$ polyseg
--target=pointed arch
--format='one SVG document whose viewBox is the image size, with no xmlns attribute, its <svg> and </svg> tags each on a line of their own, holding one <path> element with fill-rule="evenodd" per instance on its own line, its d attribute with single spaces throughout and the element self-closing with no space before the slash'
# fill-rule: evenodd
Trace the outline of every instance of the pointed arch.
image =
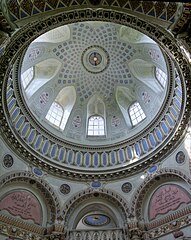
<svg viewBox="0 0 191 240">
<path fill-rule="evenodd" d="M 70 86 L 63 88 L 58 94 L 47 113 L 46 117 L 45 117 L 47 121 L 49 121 L 52 125 L 61 130 L 64 130 L 71 112 L 76 101 L 76 92 L 74 87 L 73 86 Z"/>
<path fill-rule="evenodd" d="M 135 59 L 129 63 L 129 68 L 133 75 L 139 80 L 153 91 L 158 94 L 162 93 L 163 91 L 163 87 L 162 87 L 160 82 L 156 79 L 156 69 L 155 65 L 151 62 L 146 61 L 141 59 Z M 157 69 L 159 69 L 158 67 Z"/>
</svg>

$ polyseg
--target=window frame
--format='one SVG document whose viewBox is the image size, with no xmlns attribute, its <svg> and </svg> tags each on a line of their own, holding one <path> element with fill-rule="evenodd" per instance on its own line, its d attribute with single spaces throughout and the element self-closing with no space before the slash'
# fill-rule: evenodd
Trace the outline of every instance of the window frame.
<svg viewBox="0 0 191 240">
<path fill-rule="evenodd" d="M 93 114 L 95 115 L 92 115 L 88 117 L 87 126 L 87 137 L 104 137 L 106 136 L 106 132 L 105 119 L 103 116 L 97 114 Z M 95 135 L 93 134 L 89 134 L 89 127 L 90 119 L 93 118 L 96 117 L 98 117 L 102 119 L 103 125 L 102 124 L 103 128 L 103 130 L 101 128 L 101 132 L 102 130 L 103 132 L 103 134 L 99 134 Z M 90 131 L 99 131 L 100 129 L 99 128 L 100 124 L 99 126 L 99 119 L 98 121 L 98 127 L 97 125 L 98 129 L 96 130 L 94 129 L 95 125 L 92 125 L 93 129 Z"/>
<path fill-rule="evenodd" d="M 54 101 L 51 105 L 45 117 L 46 121 L 54 127 L 60 130 L 65 130 L 60 128 L 60 127 L 62 123 L 64 115 L 64 109 L 58 102 Z M 56 104 L 60 106 L 58 107 L 60 107 L 62 111 L 62 115 L 59 122 L 59 125 L 57 125 L 49 120 L 47 117 L 48 114 L 53 104 Z M 55 120 L 57 119 L 53 117 L 51 113 L 53 113 L 53 111 L 52 110 L 50 114 L 49 114 L 51 119 L 51 117 L 54 118 Z"/>
<path fill-rule="evenodd" d="M 21 82 L 24 89 L 26 92 L 26 90 L 31 83 L 34 79 L 35 73 L 35 67 L 33 66 L 29 68 L 27 70 L 21 74 Z M 22 83 L 26 82 L 25 81 L 24 79 L 23 81 L 23 74 L 25 74 L 28 70 L 32 69 L 32 74 L 33 74 L 31 79 L 28 81 L 26 85 Z M 29 75 L 28 73 L 27 77 Z"/>
<path fill-rule="evenodd" d="M 129 106 L 128 111 L 129 117 L 133 128 L 134 127 L 135 127 L 140 123 L 146 119 L 146 115 L 144 111 L 143 112 L 143 108 L 142 108 L 140 103 L 137 101 L 135 101 Z M 130 111 L 133 105 L 137 104 L 136 103 L 140 106 L 140 110 L 139 108 L 137 112 L 134 112 L 133 116 L 138 112 L 142 111 L 143 115 L 144 113 L 144 117 L 143 119 L 142 116 L 142 114 L 137 117 L 136 115 L 134 120 L 133 118 L 132 120 L 132 114 L 131 116 Z M 139 117 L 141 117 L 142 119 L 141 120 L 134 124 L 133 121 L 136 120 L 136 122 Z"/>
<path fill-rule="evenodd" d="M 167 75 L 164 71 L 162 71 L 159 67 L 155 66 L 155 77 L 157 81 L 163 89 L 165 89 L 167 81 L 168 76 Z M 164 78 L 163 79 L 162 74 L 165 74 L 166 77 Z M 157 76 L 160 75 L 160 78 Z M 158 74 L 156 73 L 159 72 Z"/>
</svg>

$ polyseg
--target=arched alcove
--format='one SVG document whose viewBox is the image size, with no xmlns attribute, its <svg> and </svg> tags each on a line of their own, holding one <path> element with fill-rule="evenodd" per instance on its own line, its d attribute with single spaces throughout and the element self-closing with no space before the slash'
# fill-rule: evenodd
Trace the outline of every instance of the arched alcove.
<svg viewBox="0 0 191 240">
<path fill-rule="evenodd" d="M 156 73 L 155 75 L 156 68 L 154 64 L 141 59 L 137 59 L 133 60 L 128 64 L 130 69 L 132 73 L 142 84 L 147 85 L 147 87 L 148 87 L 157 94 L 160 95 L 164 90 L 162 86 L 159 83 L 156 78 Z"/>
<path fill-rule="evenodd" d="M 37 180 L 31 173 L 27 172 L 16 172 L 9 175 L 9 174 L 2 177 L 0 183 L 1 189 L 0 200 L 1 198 L 0 210 L 0 214 L 7 216 L 14 216 L 22 222 L 26 221 L 26 223 L 33 224 L 43 227 L 46 227 L 54 224 L 56 218 L 59 211 L 59 204 L 56 196 L 54 192 L 50 186 L 45 181 L 41 179 Z"/>
<path fill-rule="evenodd" d="M 46 33 L 41 35 L 41 36 L 34 40 L 34 42 L 42 42 L 47 43 L 45 42 L 53 43 L 57 43 L 65 41 L 69 39 L 70 39 L 70 28 L 66 25 L 62 26 L 61 26 L 57 28 L 47 32 Z"/>
<path fill-rule="evenodd" d="M 45 60 L 38 63 L 32 67 L 28 69 L 23 68 L 21 72 L 21 84 L 24 89 L 25 96 L 28 100 L 29 99 L 33 96 L 38 93 L 39 89 L 49 82 L 52 78 L 54 78 L 61 66 L 61 63 L 56 59 L 51 58 L 46 60 Z M 27 85 L 25 84 L 25 80 L 27 76 L 25 73 L 30 69 L 33 69 L 33 75 Z"/>
<path fill-rule="evenodd" d="M 135 91 L 132 90 L 134 89 L 123 87 L 117 87 L 116 92 L 116 100 L 121 111 L 126 122 L 128 128 L 132 128 L 131 120 L 129 115 L 128 110 L 131 104 L 136 101 L 138 96 L 136 95 Z"/>
<path fill-rule="evenodd" d="M 106 117 L 105 106 L 104 102 L 98 95 L 94 95 L 89 101 L 87 105 L 87 118 L 86 122 L 87 122 L 86 126 L 87 130 L 87 135 L 90 136 L 97 136 L 106 135 L 106 127 L 107 129 L 106 122 Z M 96 121 L 96 127 L 94 123 L 94 122 Z"/>
<path fill-rule="evenodd" d="M 168 221 L 167 217 L 171 216 L 172 220 L 174 220 L 189 213 L 189 207 L 191 204 L 190 186 L 189 186 L 188 182 L 191 182 L 183 173 L 177 170 L 169 169 L 162 169 L 156 174 L 152 175 L 147 178 L 139 188 L 136 193 L 133 200 L 133 205 L 132 209 L 137 219 L 141 222 L 144 218 L 145 224 L 152 227 L 152 223 L 154 222 L 156 226 L 161 224 L 160 222 L 162 219 L 164 223 Z"/>
<path fill-rule="evenodd" d="M 64 209 L 62 210 L 63 216 L 62 214 L 63 222 L 68 229 L 72 229 L 75 228 L 82 217 L 88 214 L 88 212 L 97 211 L 97 212 L 102 211 L 102 213 L 108 214 L 111 216 L 113 223 L 115 223 L 117 227 L 121 227 L 125 226 L 128 216 L 128 205 L 126 201 L 117 194 L 114 192 L 102 189 L 101 191 L 96 191 L 89 189 L 85 190 L 78 193 L 66 202 Z M 102 206 L 101 208 L 99 207 Z"/>
</svg>

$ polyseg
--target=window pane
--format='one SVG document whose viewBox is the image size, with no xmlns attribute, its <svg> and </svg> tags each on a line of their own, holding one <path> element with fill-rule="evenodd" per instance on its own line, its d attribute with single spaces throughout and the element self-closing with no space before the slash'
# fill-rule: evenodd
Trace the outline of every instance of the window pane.
<svg viewBox="0 0 191 240">
<path fill-rule="evenodd" d="M 143 110 L 138 102 L 135 102 L 135 103 L 131 105 L 129 109 L 129 113 L 132 123 L 133 126 L 137 125 L 140 122 L 144 119 L 146 118 L 146 116 L 144 112 L 143 111 Z"/>
<path fill-rule="evenodd" d="M 62 107 L 58 104 L 55 102 L 54 101 L 50 108 L 46 116 L 46 119 L 52 124 L 58 127 L 60 127 L 61 121 L 63 117 L 64 112 L 63 111 Z"/>
<path fill-rule="evenodd" d="M 104 120 L 102 117 L 98 116 L 93 116 L 89 118 L 88 125 L 88 135 L 95 136 L 101 136 L 105 135 L 105 131 Z"/>
<path fill-rule="evenodd" d="M 163 88 L 165 87 L 167 79 L 167 74 L 163 72 L 160 68 L 156 67 L 155 71 L 156 77 L 156 78 Z"/>
<path fill-rule="evenodd" d="M 29 84 L 33 78 L 34 74 L 34 71 L 32 66 L 31 68 L 30 68 L 27 70 L 22 74 L 21 73 L 21 78 L 22 84 L 24 88 L 25 89 Z"/>
</svg>

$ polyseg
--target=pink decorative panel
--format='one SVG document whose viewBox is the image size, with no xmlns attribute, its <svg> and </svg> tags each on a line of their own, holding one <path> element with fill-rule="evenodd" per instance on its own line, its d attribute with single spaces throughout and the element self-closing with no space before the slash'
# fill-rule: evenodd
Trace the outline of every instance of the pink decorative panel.
<svg viewBox="0 0 191 240">
<path fill-rule="evenodd" d="M 6 210 L 10 213 L 15 216 L 19 216 L 23 219 L 32 220 L 37 224 L 41 224 L 42 222 L 42 212 L 41 207 L 39 202 L 34 195 L 29 192 L 25 191 L 16 191 L 9 194 L 1 200 L 0 205 L 0 210 Z"/>
<path fill-rule="evenodd" d="M 152 196 L 149 205 L 149 219 L 151 220 L 155 218 L 156 218 L 157 215 L 169 213 L 167 212 L 175 210 L 182 204 L 185 203 L 187 204 L 191 202 L 191 196 L 181 187 L 177 185 L 173 184 L 166 184 L 168 185 L 164 185 L 158 188 Z"/>
</svg>

